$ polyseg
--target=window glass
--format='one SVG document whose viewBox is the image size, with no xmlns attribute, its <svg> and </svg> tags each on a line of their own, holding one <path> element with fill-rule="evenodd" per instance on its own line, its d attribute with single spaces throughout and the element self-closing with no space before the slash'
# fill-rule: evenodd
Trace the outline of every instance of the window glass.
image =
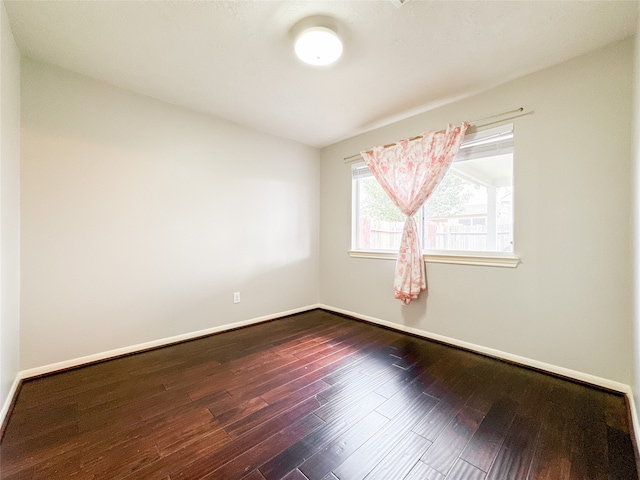
<svg viewBox="0 0 640 480">
<path fill-rule="evenodd" d="M 509 125 L 465 136 L 460 151 L 442 181 L 416 216 L 422 238 L 423 249 L 427 252 L 481 252 L 508 253 L 513 252 L 513 128 Z M 404 216 L 389 198 L 370 172 L 367 166 L 362 163 L 353 167 L 353 228 L 352 249 L 367 251 L 393 251 L 398 249 L 404 223 Z"/>
</svg>

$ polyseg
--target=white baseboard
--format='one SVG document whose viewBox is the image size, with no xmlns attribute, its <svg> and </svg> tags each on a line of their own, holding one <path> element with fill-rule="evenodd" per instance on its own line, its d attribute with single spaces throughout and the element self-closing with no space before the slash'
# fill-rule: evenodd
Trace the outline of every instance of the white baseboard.
<svg viewBox="0 0 640 480">
<path fill-rule="evenodd" d="M 26 370 L 19 371 L 0 411 L 0 426 L 4 424 L 7 415 L 16 395 L 20 383 L 24 380 L 75 367 L 97 362 L 124 355 L 131 354 L 154 348 L 160 347 L 209 335 L 282 317 L 320 308 L 319 304 L 315 304 L 286 311 L 211 328 L 170 337 L 90 355 L 72 359 Z"/>
<path fill-rule="evenodd" d="M 22 379 L 19 372 L 15 378 L 13 383 L 10 389 L 0 412 L 0 427 L 4 424 L 5 419 L 14 400 L 18 392 L 18 388 Z"/>
<path fill-rule="evenodd" d="M 418 329 L 402 325 L 350 311 L 322 304 L 315 304 L 287 311 L 246 320 L 234 323 L 170 337 L 64 361 L 18 372 L 0 413 L 0 426 L 4 423 L 21 381 L 62 370 L 163 346 L 262 322 L 319 308 L 345 315 L 404 332 L 459 347 L 485 355 L 519 364 L 605 388 L 625 394 L 629 400 L 630 412 L 637 443 L 640 446 L 640 422 L 636 411 L 633 391 L 629 385 L 624 384 L 600 377 L 535 360 Z"/>
<path fill-rule="evenodd" d="M 321 304 L 320 308 L 346 315 L 400 331 L 455 346 L 499 359 L 504 360 L 580 381 L 586 383 L 627 394 L 631 392 L 629 385 L 589 374 L 554 365 L 513 354 L 475 344 L 418 329 L 338 308 Z"/>
<path fill-rule="evenodd" d="M 629 387 L 625 393 L 628 399 L 631 417 L 632 425 L 633 430 L 635 435 L 636 443 L 637 448 L 640 448 L 640 424 L 639 420 L 634 399 L 635 396 L 632 388 Z"/>
<path fill-rule="evenodd" d="M 19 372 L 20 379 L 26 379 L 47 374 L 120 356 L 131 354 L 180 342 L 191 340 L 200 337 L 229 330 L 283 317 L 319 308 L 319 304 L 307 306 L 238 322 L 165 338 L 99 353 L 72 359 L 26 370 Z"/>
<path fill-rule="evenodd" d="M 589 374 L 490 348 L 422 330 L 323 304 L 315 304 L 295 309 L 193 332 L 121 348 L 21 371 L 19 372 L 13 388 L 22 380 L 103 360 L 172 344 L 236 328 L 250 325 L 319 308 L 342 314 L 429 339 L 456 346 L 485 355 L 530 367 L 623 393 L 632 398 L 633 392 L 629 385 Z M 7 401 L 11 401 L 11 396 Z"/>
<path fill-rule="evenodd" d="M 634 437 L 637 445 L 640 449 L 640 423 L 635 405 L 633 389 L 629 385 L 585 373 L 535 360 L 452 338 L 380 319 L 338 308 L 322 304 L 318 308 L 346 315 L 369 322 L 407 333 L 459 347 L 498 359 L 504 360 L 565 377 L 625 394 L 628 400 Z"/>
</svg>

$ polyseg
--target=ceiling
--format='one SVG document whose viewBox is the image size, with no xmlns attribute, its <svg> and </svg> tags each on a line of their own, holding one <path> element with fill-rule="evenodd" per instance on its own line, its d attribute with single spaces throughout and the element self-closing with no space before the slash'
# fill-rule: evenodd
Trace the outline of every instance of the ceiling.
<svg viewBox="0 0 640 480">
<path fill-rule="evenodd" d="M 319 1 L 4 1 L 20 53 L 130 90 L 315 147 L 322 147 L 362 132 L 560 62 L 634 34 L 638 9 L 638 1 L 441 1 L 401 0 Z M 333 22 L 344 41 L 344 56 L 331 68 L 308 67 L 293 56 L 292 32 L 306 17 L 321 16 Z"/>
</svg>

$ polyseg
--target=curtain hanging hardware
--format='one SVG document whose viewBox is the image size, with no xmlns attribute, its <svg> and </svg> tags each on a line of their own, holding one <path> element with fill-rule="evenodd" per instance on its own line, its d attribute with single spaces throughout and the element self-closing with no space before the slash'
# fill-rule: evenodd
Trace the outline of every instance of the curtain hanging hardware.
<svg viewBox="0 0 640 480">
<path fill-rule="evenodd" d="M 477 123 L 497 117 L 514 113 L 519 113 L 524 110 L 523 106 L 513 110 L 492 115 L 475 120 L 471 122 L 468 122 L 470 127 L 474 126 L 477 127 Z M 417 140 L 423 138 L 423 134 L 408 138 L 408 141 L 412 141 Z M 397 143 L 391 143 L 383 146 L 385 148 L 389 148 L 393 146 L 397 145 Z M 443 133 L 447 130 L 443 129 L 436 132 L 437 133 Z M 367 151 L 369 154 L 372 150 Z"/>
<path fill-rule="evenodd" d="M 478 126 L 477 123 L 493 118 L 511 114 L 520 113 L 524 111 L 524 107 L 520 107 L 518 108 L 513 110 L 500 113 L 481 118 L 470 122 L 470 126 Z"/>
<path fill-rule="evenodd" d="M 481 122 L 498 117 L 512 114 L 521 113 L 524 111 L 524 107 L 519 107 L 519 108 L 488 116 L 469 122 L 469 127 L 480 127 L 492 124 L 496 122 L 487 123 L 489 124 L 477 125 Z M 360 158 L 361 158 L 361 152 L 344 158 L 345 163 L 350 163 Z M 422 135 L 417 135 L 408 139 L 409 141 L 413 141 L 419 139 L 423 137 Z M 395 143 L 385 144 L 382 148 L 389 148 L 398 144 L 394 142 Z M 435 133 L 442 133 L 447 130 L 441 130 Z M 367 150 L 366 153 L 371 153 L 373 150 Z"/>
</svg>

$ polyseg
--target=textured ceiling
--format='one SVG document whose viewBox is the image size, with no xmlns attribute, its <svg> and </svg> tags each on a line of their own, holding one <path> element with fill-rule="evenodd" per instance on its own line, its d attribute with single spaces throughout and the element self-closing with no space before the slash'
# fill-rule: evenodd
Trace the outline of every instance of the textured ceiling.
<svg viewBox="0 0 640 480">
<path fill-rule="evenodd" d="M 336 1 L 9 1 L 5 1 L 14 36 L 22 54 L 161 100 L 227 119 L 272 134 L 320 147 L 450 99 L 475 92 L 557 63 L 634 34 L 638 1 L 407 1 L 399 8 L 392 0 Z M 344 40 L 344 56 L 331 68 L 308 67 L 294 58 L 291 31 L 310 15 L 331 18 Z"/>
</svg>

